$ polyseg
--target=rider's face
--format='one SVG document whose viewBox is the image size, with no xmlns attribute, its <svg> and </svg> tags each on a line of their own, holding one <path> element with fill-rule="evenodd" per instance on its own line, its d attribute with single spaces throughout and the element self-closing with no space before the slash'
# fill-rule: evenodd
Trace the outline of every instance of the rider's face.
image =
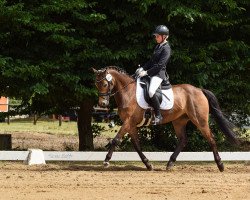
<svg viewBox="0 0 250 200">
<path fill-rule="evenodd" d="M 157 34 L 156 34 L 154 35 L 155 37 L 155 39 L 158 44 L 162 43 L 166 38 L 167 40 L 167 36 L 163 35 L 165 36 Z"/>
</svg>

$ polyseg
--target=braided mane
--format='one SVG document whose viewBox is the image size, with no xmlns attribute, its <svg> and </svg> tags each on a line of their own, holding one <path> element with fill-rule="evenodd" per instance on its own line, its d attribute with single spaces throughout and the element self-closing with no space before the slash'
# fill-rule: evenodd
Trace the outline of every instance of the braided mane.
<svg viewBox="0 0 250 200">
<path fill-rule="evenodd" d="M 135 78 L 130 75 L 123 69 L 117 66 L 107 66 L 107 67 L 100 69 L 102 70 L 106 70 L 111 69 L 123 74 L 127 75 L 132 78 L 134 79 Z"/>
</svg>

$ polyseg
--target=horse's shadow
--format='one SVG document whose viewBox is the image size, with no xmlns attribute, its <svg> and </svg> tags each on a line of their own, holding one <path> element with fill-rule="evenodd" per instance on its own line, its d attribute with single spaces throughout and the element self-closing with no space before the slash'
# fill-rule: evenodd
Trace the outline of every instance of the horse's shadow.
<svg viewBox="0 0 250 200">
<path fill-rule="evenodd" d="M 56 171 L 60 170 L 65 171 L 103 171 L 103 172 L 107 171 L 148 171 L 146 167 L 142 166 L 138 166 L 131 164 L 124 165 L 116 164 L 112 164 L 108 167 L 105 167 L 101 164 L 103 163 L 98 164 L 86 163 L 70 163 L 64 164 L 61 162 L 59 163 L 53 163 L 52 165 L 48 164 L 47 166 L 39 168 L 34 169 L 32 170 L 45 171 Z M 155 169 L 152 171 L 162 171 L 162 169 Z"/>
<path fill-rule="evenodd" d="M 104 166 L 100 165 L 77 165 L 72 165 L 68 167 L 67 170 L 78 171 L 146 171 L 148 170 L 144 167 L 140 167 L 131 165 L 119 166 L 110 166 L 105 168 Z"/>
</svg>

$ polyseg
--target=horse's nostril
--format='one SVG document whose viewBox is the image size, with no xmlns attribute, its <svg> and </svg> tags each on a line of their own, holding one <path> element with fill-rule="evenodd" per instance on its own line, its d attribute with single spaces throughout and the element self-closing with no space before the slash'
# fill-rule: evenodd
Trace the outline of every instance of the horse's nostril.
<svg viewBox="0 0 250 200">
<path fill-rule="evenodd" d="M 104 102 L 103 100 L 101 104 L 104 108 L 105 107 L 109 104 L 108 103 L 105 99 Z"/>
<path fill-rule="evenodd" d="M 101 100 L 100 102 L 99 100 L 99 105 L 102 107 L 107 107 L 109 105 L 109 101 L 107 100 Z"/>
</svg>

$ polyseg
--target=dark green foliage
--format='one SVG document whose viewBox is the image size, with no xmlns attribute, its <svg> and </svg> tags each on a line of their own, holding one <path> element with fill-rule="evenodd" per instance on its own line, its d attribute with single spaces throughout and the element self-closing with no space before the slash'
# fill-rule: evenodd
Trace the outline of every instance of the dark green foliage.
<svg viewBox="0 0 250 200">
<path fill-rule="evenodd" d="M 101 135 L 101 132 L 105 130 L 105 128 L 97 123 L 93 123 L 91 127 L 92 129 L 93 136 L 96 137 Z"/>
<path fill-rule="evenodd" d="M 96 45 L 96 40 L 91 38 L 87 31 L 92 32 L 91 28 L 85 29 L 91 25 L 102 20 L 106 17 L 100 14 L 94 14 L 90 8 L 96 4 L 82 1 L 25 1 L 11 1 L 7 2 L 1 1 L 0 14 L 1 21 L 0 36 L 1 43 L 0 54 L 0 60 L 2 76 L 1 80 L 2 84 L 1 91 L 9 96 L 13 96 L 22 99 L 24 104 L 34 111 L 43 112 L 51 108 L 57 107 L 59 110 L 65 108 L 75 105 L 87 96 L 92 96 L 96 93 L 91 84 L 92 80 L 89 69 L 90 63 L 85 60 L 94 60 L 94 55 L 85 56 L 86 53 L 93 52 Z M 8 90 L 4 90 L 7 85 L 9 86 Z"/>
</svg>

